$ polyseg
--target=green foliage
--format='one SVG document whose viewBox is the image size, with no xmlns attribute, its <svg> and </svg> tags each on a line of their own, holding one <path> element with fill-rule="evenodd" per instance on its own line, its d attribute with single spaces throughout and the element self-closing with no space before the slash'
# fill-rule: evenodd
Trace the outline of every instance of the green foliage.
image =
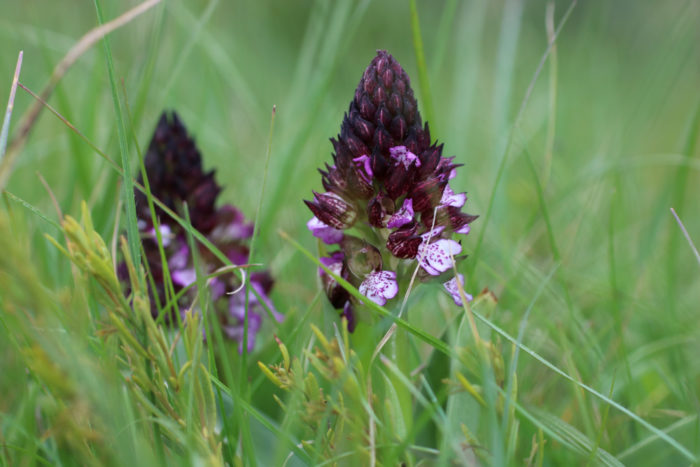
<svg viewBox="0 0 700 467">
<path fill-rule="evenodd" d="M 82 55 L 59 82 L 49 102 L 82 136 L 45 109 L 20 150 L 0 206 L 0 465 L 354 465 L 360 463 L 423 465 L 688 465 L 700 458 L 698 396 L 700 391 L 698 266 L 668 208 L 674 207 L 696 243 L 700 242 L 700 218 L 697 214 L 700 126 L 698 8 L 692 1 L 660 5 L 654 1 L 586 2 L 564 2 L 410 1 L 192 2 L 168 0 L 111 33 L 107 55 L 99 45 Z M 348 336 L 318 288 L 315 242 L 304 226 L 310 216 L 300 200 L 321 187 L 316 169 L 329 159 L 330 144 L 361 72 L 378 47 L 388 49 L 403 64 L 419 90 L 421 111 L 436 113 L 430 131 L 465 168 L 453 182 L 457 192 L 468 190 L 470 211 L 482 215 L 464 241 L 466 290 L 478 296 L 470 310 L 457 309 L 437 285 L 422 285 L 407 299 L 405 315 L 371 305 L 362 310 L 356 331 Z M 183 325 L 167 327 L 152 320 L 142 265 L 130 262 L 138 242 L 119 192 L 132 181 L 118 167 L 139 167 L 137 142 L 146 142 L 162 109 L 176 108 L 195 135 L 207 168 L 217 168 L 225 197 L 257 220 L 254 261 L 272 270 L 277 282 L 272 298 L 286 322 L 261 330 L 256 351 L 245 360 L 219 333 L 204 289 Z M 94 7 L 66 9 L 62 2 L 42 1 L 3 11 L 0 26 L 0 102 L 6 103 L 19 50 L 25 50 L 20 82 L 38 94 L 67 50 L 98 22 Z M 34 99 L 19 87 L 10 119 L 8 149 Z M 128 8 L 118 2 L 99 2 L 106 23 Z M 120 281 L 115 272 L 115 257 L 127 258 L 129 280 Z M 375 357 L 376 348 L 394 322 L 398 332 Z M 269 110 L 278 105 L 271 145 Z M 194 242 L 204 240 L 179 218 Z M 131 228 L 130 248 L 117 238 Z M 36 171 L 45 178 L 52 194 L 42 189 Z"/>
</svg>

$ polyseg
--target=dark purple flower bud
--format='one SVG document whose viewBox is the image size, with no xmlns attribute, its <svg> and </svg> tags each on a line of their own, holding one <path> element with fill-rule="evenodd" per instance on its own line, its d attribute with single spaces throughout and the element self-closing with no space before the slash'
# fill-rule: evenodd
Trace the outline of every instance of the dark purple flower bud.
<svg viewBox="0 0 700 467">
<path fill-rule="evenodd" d="M 350 333 L 354 332 L 356 324 L 356 319 L 354 309 L 352 303 L 348 300 L 344 305 L 340 316 L 346 318 L 348 322 L 347 326 Z"/>
<path fill-rule="evenodd" d="M 417 225 L 414 220 L 413 222 L 395 231 L 388 237 L 386 245 L 387 249 L 395 256 L 402 259 L 410 259 L 415 258 L 419 247 L 423 240 L 419 235 L 416 235 Z"/>
<path fill-rule="evenodd" d="M 437 218 L 433 221 L 433 210 L 425 210 L 421 215 L 421 221 L 424 226 L 429 229 L 432 225 L 445 227 L 454 232 L 464 234 L 468 233 L 468 225 L 479 217 L 461 212 L 460 208 L 448 205 L 441 205 L 437 211 Z"/>
<path fill-rule="evenodd" d="M 392 168 L 384 183 L 385 188 L 387 192 L 392 199 L 396 199 L 407 194 L 410 189 L 417 174 L 417 169 L 422 165 L 420 159 L 405 146 L 396 146 L 389 149 Z"/>
<path fill-rule="evenodd" d="M 411 194 L 409 195 L 413 202 L 413 209 L 417 212 L 421 212 L 434 209 L 439 203 L 444 189 L 447 184 L 447 181 L 442 181 L 437 178 L 430 178 L 415 184 Z"/>
<path fill-rule="evenodd" d="M 382 228 L 386 226 L 387 219 L 386 218 L 394 212 L 395 208 L 394 202 L 391 199 L 379 192 L 368 204 L 368 222 L 374 227 Z"/>
<path fill-rule="evenodd" d="M 356 220 L 357 214 L 354 207 L 337 194 L 330 192 L 323 194 L 314 192 L 314 202 L 306 201 L 305 202 L 319 220 L 329 226 L 338 229 L 346 229 L 352 226 Z"/>
<path fill-rule="evenodd" d="M 326 295 L 334 308 L 338 309 L 342 307 L 350 297 L 348 292 L 331 276 L 323 269 L 319 267 L 319 275 L 323 284 Z M 348 270 L 344 263 L 344 255 L 341 251 L 336 251 L 329 257 L 320 257 L 321 263 L 338 276 L 347 280 L 349 276 Z"/>
<path fill-rule="evenodd" d="M 419 172 L 419 177 L 424 178 L 433 175 L 440 165 L 441 161 L 448 159 L 441 156 L 443 147 L 441 143 L 440 145 L 432 145 L 420 154 L 420 159 L 422 163 Z"/>
<path fill-rule="evenodd" d="M 460 233 L 465 234 L 469 233 L 469 224 L 475 220 L 480 216 L 463 213 L 456 207 L 448 206 L 446 210 L 449 217 L 450 226 L 456 233 Z"/>
<path fill-rule="evenodd" d="M 176 113 L 169 114 L 164 112 L 161 116 L 145 156 L 144 161 L 152 194 L 174 211 L 178 212 L 185 201 L 189 208 L 192 224 L 196 229 L 205 234 L 209 232 L 215 224 L 215 201 L 221 189 L 215 181 L 213 171 L 207 173 L 203 172 L 201 155 Z M 150 224 L 151 217 L 146 196 L 139 191 L 135 191 L 138 218 Z M 157 216 L 167 220 L 167 215 L 157 208 Z M 138 180 L 143 183 L 140 174 Z"/>
</svg>

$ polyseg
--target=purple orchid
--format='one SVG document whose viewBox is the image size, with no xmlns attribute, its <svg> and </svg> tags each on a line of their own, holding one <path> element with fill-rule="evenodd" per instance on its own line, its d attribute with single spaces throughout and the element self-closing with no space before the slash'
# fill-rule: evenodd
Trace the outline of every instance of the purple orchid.
<svg viewBox="0 0 700 467">
<path fill-rule="evenodd" d="M 461 164 L 454 164 L 454 157 L 442 157 L 443 145 L 432 142 L 427 122 L 423 126 L 408 76 L 398 62 L 386 51 L 380 50 L 363 74 L 337 137 L 331 140 L 334 149 L 333 163 L 321 171 L 324 193 L 314 193 L 314 200 L 305 202 L 315 216 L 307 224 L 312 234 L 328 244 L 338 244 L 342 250 L 322 260 L 325 265 L 347 280 L 371 301 L 383 305 L 396 297 L 405 278 L 396 275 L 413 268 L 396 268 L 402 262 L 420 266 L 419 280 L 425 280 L 448 273 L 463 250 L 460 242 L 451 238 L 455 235 L 469 233 L 469 224 L 478 217 L 460 211 L 467 201 L 466 193 L 456 193 L 449 184 Z M 347 317 L 355 301 L 349 294 L 339 292 L 339 285 L 321 275 L 325 289 L 334 307 Z M 352 228 L 352 236 L 345 231 Z"/>
<path fill-rule="evenodd" d="M 463 288 L 464 282 L 464 277 L 462 274 L 458 274 L 458 276 L 454 277 L 448 281 L 443 284 L 444 287 L 447 291 L 452 296 L 453 300 L 457 306 L 463 306 L 463 302 L 459 292 L 459 287 L 457 282 L 457 278 L 459 278 L 459 283 Z M 469 301 L 473 301 L 473 296 L 465 292 L 464 292 L 465 298 Z"/>
<path fill-rule="evenodd" d="M 152 194 L 171 209 L 179 213 L 187 204 L 192 225 L 220 250 L 236 265 L 248 264 L 249 251 L 246 242 L 253 234 L 253 226 L 235 206 L 228 204 L 216 208 L 216 201 L 221 188 L 215 181 L 214 171 L 204 172 L 201 154 L 176 114 L 162 113 L 144 160 L 146 171 Z M 186 231 L 158 207 L 156 212 L 170 276 L 176 293 L 197 282 L 192 252 L 188 245 Z M 243 336 L 246 295 L 243 290 L 230 296 L 227 292 L 239 289 L 240 279 L 234 274 L 228 273 L 209 280 L 212 302 L 223 331 L 226 336 L 239 342 L 239 350 L 243 350 Z M 152 314 L 156 317 L 160 313 L 156 303 L 167 304 L 164 270 L 147 200 L 140 191 L 135 192 L 139 228 L 142 234 L 145 258 L 155 288 L 151 293 Z M 278 323 L 284 317 L 276 311 L 269 297 L 274 282 L 267 272 L 249 274 L 248 315 L 248 335 L 247 350 L 252 351 L 267 308 Z M 198 246 L 198 253 L 203 274 L 208 275 L 224 265 L 206 249 Z M 177 304 L 178 312 L 182 314 L 190 307 L 195 296 L 194 292 L 184 294 Z M 165 316 L 165 323 L 176 322 L 171 312 Z"/>
<path fill-rule="evenodd" d="M 312 235 L 320 239 L 327 244 L 337 244 L 342 240 L 343 234 L 341 230 L 331 227 L 324 223 L 314 216 L 312 219 L 307 222 L 307 228 L 311 231 Z"/>
</svg>

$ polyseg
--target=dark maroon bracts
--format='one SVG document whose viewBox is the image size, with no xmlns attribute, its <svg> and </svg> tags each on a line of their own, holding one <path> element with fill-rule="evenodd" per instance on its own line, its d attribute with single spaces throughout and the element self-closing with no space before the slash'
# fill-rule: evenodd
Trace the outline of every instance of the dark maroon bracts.
<svg viewBox="0 0 700 467">
<path fill-rule="evenodd" d="M 379 51 L 364 73 L 342 123 L 340 135 L 331 141 L 334 147 L 333 164 L 320 171 L 325 193 L 314 193 L 314 201 L 305 201 L 315 216 L 307 224 L 313 235 L 330 245 L 339 245 L 340 249 L 321 261 L 335 272 L 358 286 L 359 291 L 372 301 L 383 305 L 398 294 L 401 279 L 396 276 L 402 260 L 417 260 L 422 268 L 422 279 L 438 276 L 452 268 L 452 258 L 462 252 L 460 243 L 451 239 L 454 234 L 469 234 L 469 224 L 478 217 L 460 212 L 467 199 L 465 193 L 454 193 L 449 184 L 460 164 L 453 164 L 454 157 L 442 157 L 442 144 L 432 143 L 427 122 L 423 127 L 408 76 L 396 60 L 385 51 Z M 343 309 L 343 316 L 352 315 L 352 302 L 349 296 L 333 279 L 322 273 L 325 290 L 334 307 Z M 455 278 L 444 285 L 460 305 Z"/>
</svg>

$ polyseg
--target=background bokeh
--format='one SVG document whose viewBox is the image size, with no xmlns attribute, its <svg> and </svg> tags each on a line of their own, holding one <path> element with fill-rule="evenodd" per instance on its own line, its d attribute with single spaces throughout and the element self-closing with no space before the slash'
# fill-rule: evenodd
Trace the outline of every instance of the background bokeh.
<svg viewBox="0 0 700 467">
<path fill-rule="evenodd" d="M 700 243 L 700 3 L 681 1 L 585 1 L 574 5 L 546 62 L 540 63 L 548 47 L 547 10 L 556 29 L 572 3 L 564 1 L 418 1 L 432 102 L 420 93 L 408 1 L 168 1 L 110 35 L 117 77 L 124 79 L 140 147 L 145 148 L 161 110 L 175 109 L 198 142 L 207 167 L 216 168 L 225 201 L 232 201 L 253 219 L 261 194 L 272 106 L 276 106 L 270 165 L 259 220 L 257 260 L 270 266 L 278 280 L 274 295 L 276 306 L 295 319 L 317 292 L 316 268 L 279 237 L 280 228 L 313 251 L 315 242 L 304 226 L 311 215 L 301 201 L 322 185 L 316 169 L 331 159 L 330 137 L 336 135 L 358 80 L 377 49 L 388 49 L 411 75 L 424 120 L 431 106 L 430 133 L 445 145 L 444 152 L 465 165 L 452 185 L 470 195 L 465 211 L 482 215 L 462 245 L 470 257 L 460 265 L 470 292 L 491 289 L 500 301 L 490 319 L 514 335 L 539 285 L 545 286 L 529 317 L 523 341 L 570 374 L 615 399 L 661 428 L 683 421 L 671 434 L 696 453 L 700 448 L 697 416 L 700 386 L 700 288 L 698 263 L 668 208 L 674 207 L 696 242 Z M 45 176 L 64 213 L 77 215 L 80 201 L 87 199 L 98 228 L 108 240 L 113 234 L 119 194 L 119 176 L 52 114 L 44 111 L 20 156 L 7 189 L 55 220 L 56 213 L 36 174 Z M 21 82 L 37 93 L 46 84 L 54 66 L 81 35 L 97 24 L 93 4 L 86 1 L 2 0 L 0 24 L 0 101 L 4 106 L 18 50 L 25 50 Z M 617 455 L 649 435 L 615 410 L 602 422 L 603 405 L 533 360 L 521 356 L 518 374 L 520 398 L 566 420 L 593 438 L 603 424 L 602 446 Z M 49 102 L 101 149 L 118 161 L 117 127 L 101 43 L 81 57 L 60 83 Z M 27 234 L 47 287 L 66 285 L 68 265 L 42 236 L 53 227 L 9 200 L 17 217 L 27 224 Z M 456 313 L 437 285 L 423 286 L 408 318 L 437 335 Z M 674 460 L 673 451 L 656 439 L 620 459 L 631 464 Z M 113 18 L 137 2 L 104 2 L 105 18 Z M 15 123 L 34 100 L 19 89 L 13 119 Z M 309 319 L 327 325 L 337 319 L 329 307 L 321 307 Z M 307 324 L 287 322 L 288 329 Z"/>
</svg>

